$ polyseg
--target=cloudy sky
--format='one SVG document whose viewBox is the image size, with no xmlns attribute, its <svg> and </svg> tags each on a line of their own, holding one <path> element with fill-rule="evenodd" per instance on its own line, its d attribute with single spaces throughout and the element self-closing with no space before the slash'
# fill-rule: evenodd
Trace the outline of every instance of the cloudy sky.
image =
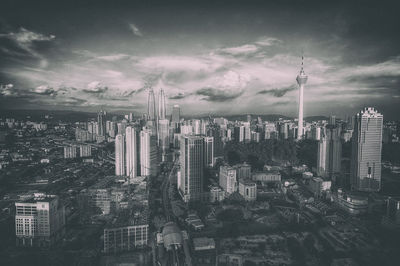
<svg viewBox="0 0 400 266">
<path fill-rule="evenodd" d="M 168 106 L 179 104 L 185 114 L 233 114 L 246 113 L 295 115 L 297 106 L 297 88 L 295 79 L 300 69 L 302 52 L 304 54 L 304 68 L 309 77 L 305 93 L 305 115 L 340 115 L 353 114 L 364 106 L 376 106 L 388 119 L 400 119 L 400 17 L 395 2 L 375 1 L 355 1 L 351 4 L 338 1 L 271 1 L 217 1 L 183 1 L 179 2 L 121 1 L 117 4 L 98 1 L 39 1 L 2 0 L 0 15 L 0 109 L 65 109 L 93 111 L 103 108 L 110 111 L 123 110 L 144 113 L 147 103 L 147 88 L 151 86 L 157 92 L 161 87 L 166 91 Z"/>
</svg>

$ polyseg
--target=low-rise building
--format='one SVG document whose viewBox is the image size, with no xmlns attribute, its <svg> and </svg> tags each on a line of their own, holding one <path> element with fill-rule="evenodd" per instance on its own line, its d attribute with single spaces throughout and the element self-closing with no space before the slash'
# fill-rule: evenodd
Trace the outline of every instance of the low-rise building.
<svg viewBox="0 0 400 266">
<path fill-rule="evenodd" d="M 257 197 L 257 186 L 255 182 L 247 179 L 241 179 L 239 182 L 239 191 L 240 195 L 242 195 L 246 201 L 255 201 Z"/>
<path fill-rule="evenodd" d="M 59 201 L 58 197 L 54 195 L 48 195 L 41 193 L 34 193 L 31 198 L 21 201 L 15 202 L 16 212 L 15 218 L 16 240 L 18 246 L 25 246 L 48 247 L 54 244 L 64 233 L 65 221 L 65 208 Z"/>
</svg>

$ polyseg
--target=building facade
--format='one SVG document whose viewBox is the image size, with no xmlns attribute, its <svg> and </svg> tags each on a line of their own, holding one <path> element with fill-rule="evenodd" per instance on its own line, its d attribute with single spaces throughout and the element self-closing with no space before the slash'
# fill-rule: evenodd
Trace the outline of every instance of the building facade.
<svg viewBox="0 0 400 266">
<path fill-rule="evenodd" d="M 180 151 L 180 179 L 178 183 L 178 188 L 181 194 L 185 201 L 195 200 L 203 191 L 203 187 L 204 169 L 205 165 L 204 160 L 204 137 L 191 135 L 181 136 Z"/>
<path fill-rule="evenodd" d="M 15 205 L 16 209 L 15 222 L 16 242 L 18 246 L 29 246 L 48 247 L 54 244 L 63 234 L 65 223 L 65 210 L 63 205 L 59 201 L 58 197 L 53 195 L 47 195 L 40 193 L 35 193 L 34 197 L 26 201 L 16 202 Z"/>
<path fill-rule="evenodd" d="M 352 142 L 351 173 L 351 186 L 353 190 L 370 192 L 375 191 L 379 191 L 381 187 L 381 159 L 382 141 L 383 119 L 383 115 L 373 108 L 368 107 L 361 111 L 355 116 L 354 121 L 355 121 Z"/>
</svg>

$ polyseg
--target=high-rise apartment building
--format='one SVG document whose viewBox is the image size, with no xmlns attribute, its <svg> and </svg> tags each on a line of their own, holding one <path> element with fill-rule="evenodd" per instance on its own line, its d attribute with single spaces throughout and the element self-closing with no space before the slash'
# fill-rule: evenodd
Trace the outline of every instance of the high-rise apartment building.
<svg viewBox="0 0 400 266">
<path fill-rule="evenodd" d="M 91 152 L 91 146 L 89 145 L 80 145 L 80 157 L 90 157 L 92 155 Z"/>
<path fill-rule="evenodd" d="M 125 139 L 123 135 L 122 134 L 118 134 L 115 139 L 115 175 L 120 176 L 126 175 L 125 174 Z"/>
<path fill-rule="evenodd" d="M 180 149 L 180 177 L 178 183 L 178 188 L 185 202 L 198 199 L 203 191 L 204 166 L 204 137 L 200 136 L 190 135 L 186 135 L 181 137 Z"/>
<path fill-rule="evenodd" d="M 75 145 L 71 145 L 67 146 L 64 146 L 64 158 L 69 159 L 76 158 L 77 154 L 77 146 Z"/>
<path fill-rule="evenodd" d="M 128 126 L 126 129 L 126 135 L 125 133 L 126 141 L 126 150 L 125 154 L 127 155 L 125 157 L 126 161 L 126 175 L 130 177 L 136 177 L 137 173 L 137 140 L 136 131 L 134 127 Z"/>
<path fill-rule="evenodd" d="M 355 116 L 354 130 L 352 138 L 351 177 L 351 186 L 353 190 L 364 191 L 379 191 L 381 187 L 381 159 L 382 141 L 383 119 L 383 115 L 373 108 L 369 107 L 361 111 L 357 114 Z"/>
<path fill-rule="evenodd" d="M 151 131 L 147 129 L 140 131 L 140 160 L 141 176 L 154 176 L 157 174 L 158 160 L 157 138 L 151 135 Z"/>
</svg>

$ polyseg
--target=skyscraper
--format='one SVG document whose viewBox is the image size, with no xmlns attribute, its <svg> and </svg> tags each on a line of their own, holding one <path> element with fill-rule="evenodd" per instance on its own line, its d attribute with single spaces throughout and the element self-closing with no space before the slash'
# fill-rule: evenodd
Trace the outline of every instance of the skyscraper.
<svg viewBox="0 0 400 266">
<path fill-rule="evenodd" d="M 161 120 L 165 119 L 166 117 L 166 101 L 164 91 L 163 89 L 160 89 L 158 100 L 158 119 Z"/>
<path fill-rule="evenodd" d="M 126 175 L 130 177 L 136 177 L 137 173 L 137 144 L 136 142 L 137 140 L 135 128 L 130 127 L 129 125 L 126 129 Z"/>
<path fill-rule="evenodd" d="M 317 169 L 318 175 L 324 177 L 328 177 L 332 179 L 334 174 L 341 172 L 341 155 L 342 151 L 341 134 L 340 127 L 330 124 L 326 126 L 323 136 L 320 139 L 318 145 Z"/>
<path fill-rule="evenodd" d="M 97 117 L 98 127 L 98 131 L 96 133 L 101 136 L 105 136 L 106 132 L 106 112 L 102 110 L 99 112 L 98 113 Z"/>
<path fill-rule="evenodd" d="M 185 202 L 198 199 L 203 191 L 204 165 L 204 137 L 191 135 L 181 136 L 180 151 L 180 167 L 181 165 L 180 177 L 178 183 L 178 188 Z"/>
<path fill-rule="evenodd" d="M 159 119 L 159 145 L 163 152 L 165 152 L 169 147 L 169 142 L 170 144 L 169 137 L 169 120 L 165 119 L 161 119 L 160 121 Z"/>
<path fill-rule="evenodd" d="M 204 152 L 205 156 L 205 165 L 208 167 L 213 167 L 214 165 L 214 138 L 212 137 L 205 137 L 204 142 L 205 140 L 205 148 Z"/>
<path fill-rule="evenodd" d="M 153 121 L 155 121 L 156 116 L 156 112 L 155 99 L 154 92 L 152 88 L 150 88 L 148 96 L 148 108 L 147 110 L 148 120 Z"/>
<path fill-rule="evenodd" d="M 156 137 L 151 135 L 151 130 L 145 129 L 140 132 L 140 160 L 141 176 L 155 176 L 157 173 L 158 162 L 157 141 Z"/>
<path fill-rule="evenodd" d="M 356 114 L 355 117 L 354 130 L 352 138 L 351 179 L 351 186 L 353 190 L 364 191 L 379 191 L 381 187 L 381 159 L 382 141 L 383 119 L 383 115 L 373 108 L 369 107 Z"/>
<path fill-rule="evenodd" d="M 302 58 L 302 66 L 299 74 L 296 79 L 296 80 L 299 86 L 298 115 L 298 130 L 297 139 L 302 139 L 303 137 L 303 99 L 304 87 L 307 81 L 308 77 L 305 73 L 303 69 L 303 56 Z"/>
<path fill-rule="evenodd" d="M 120 176 L 125 175 L 125 142 L 124 137 L 122 134 L 118 134 L 115 139 L 115 175 Z"/>
<path fill-rule="evenodd" d="M 171 119 L 173 123 L 179 123 L 180 121 L 180 106 L 178 105 L 174 105 L 173 107 Z"/>
</svg>

